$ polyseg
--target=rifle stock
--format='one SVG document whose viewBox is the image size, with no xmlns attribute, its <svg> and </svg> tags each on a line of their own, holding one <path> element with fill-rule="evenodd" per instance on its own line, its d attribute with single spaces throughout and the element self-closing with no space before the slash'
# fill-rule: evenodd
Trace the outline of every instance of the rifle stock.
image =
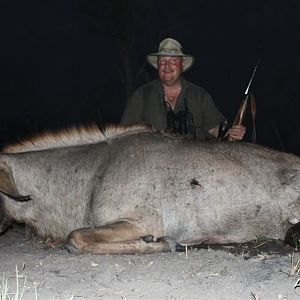
<svg viewBox="0 0 300 300">
<path fill-rule="evenodd" d="M 249 82 L 245 92 L 245 97 L 240 106 L 237 114 L 235 119 L 233 123 L 233 126 L 238 125 L 243 125 L 244 119 L 245 119 L 245 115 L 247 108 L 249 97 L 251 100 L 251 110 L 253 122 L 253 133 L 252 140 L 254 144 L 256 139 L 255 122 L 256 106 L 254 97 L 249 91 L 252 82 L 258 66 L 260 63 L 261 56 L 260 56 L 257 61 L 256 65 L 255 66 Z M 228 141 L 235 141 L 237 140 L 233 138 L 228 135 Z"/>
<path fill-rule="evenodd" d="M 239 108 L 238 112 L 232 125 L 232 126 L 239 125 L 243 125 L 244 120 L 247 109 L 249 94 L 248 94 L 242 102 Z M 236 141 L 236 139 L 228 135 L 228 141 Z"/>
</svg>

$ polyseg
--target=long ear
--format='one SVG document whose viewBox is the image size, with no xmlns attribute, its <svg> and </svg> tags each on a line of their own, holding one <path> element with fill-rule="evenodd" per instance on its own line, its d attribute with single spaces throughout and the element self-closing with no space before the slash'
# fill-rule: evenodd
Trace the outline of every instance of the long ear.
<svg viewBox="0 0 300 300">
<path fill-rule="evenodd" d="M 24 202 L 22 201 L 27 201 L 31 200 L 29 195 L 25 196 L 20 194 L 16 186 L 11 169 L 9 167 L 5 166 L 0 166 L 0 192 L 1 192 L 5 195 L 17 201 Z"/>
</svg>

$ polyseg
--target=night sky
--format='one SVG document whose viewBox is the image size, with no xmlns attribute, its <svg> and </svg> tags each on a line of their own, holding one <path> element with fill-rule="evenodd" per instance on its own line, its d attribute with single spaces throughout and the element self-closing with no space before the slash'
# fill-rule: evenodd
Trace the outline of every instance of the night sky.
<svg viewBox="0 0 300 300">
<path fill-rule="evenodd" d="M 156 51 L 159 43 L 165 37 L 177 38 L 183 45 L 184 52 L 195 56 L 195 66 L 184 75 L 187 79 L 205 88 L 212 96 L 218 108 L 232 121 L 236 113 L 258 57 L 263 55 L 251 88 L 257 103 L 257 143 L 300 155 L 300 56 L 299 22 L 300 0 L 289 0 L 215 1 L 211 0 L 183 1 L 76 0 L 27 0 L 0 0 L 0 36 L 1 40 L 0 55 L 0 97 L 1 101 L 0 120 L 0 144 L 50 128 L 55 129 L 64 126 L 95 121 L 100 125 L 119 122 L 128 97 L 136 87 L 156 77 L 156 71 L 145 63 L 145 55 Z M 247 131 L 251 132 L 251 122 Z"/>
</svg>

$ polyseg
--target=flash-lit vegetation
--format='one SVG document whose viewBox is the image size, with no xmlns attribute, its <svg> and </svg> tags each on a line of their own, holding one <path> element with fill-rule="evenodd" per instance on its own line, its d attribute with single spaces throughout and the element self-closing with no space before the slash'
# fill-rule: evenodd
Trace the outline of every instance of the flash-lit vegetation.
<svg viewBox="0 0 300 300">
<path fill-rule="evenodd" d="M 24 294 L 25 296 L 26 292 L 34 288 L 35 292 L 35 299 L 38 299 L 36 286 L 32 287 L 27 286 L 27 276 L 22 274 L 18 271 L 18 267 L 16 266 L 15 274 L 11 276 L 7 277 L 3 274 L 0 284 L 0 300 L 20 300 L 24 299 Z M 13 281 L 9 280 L 10 278 L 10 277 L 14 277 Z"/>
</svg>

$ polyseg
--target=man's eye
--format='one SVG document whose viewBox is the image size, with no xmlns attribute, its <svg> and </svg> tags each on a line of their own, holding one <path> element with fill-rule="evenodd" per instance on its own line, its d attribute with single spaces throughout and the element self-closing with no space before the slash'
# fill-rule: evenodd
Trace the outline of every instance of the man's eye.
<svg viewBox="0 0 300 300">
<path fill-rule="evenodd" d="M 161 65 L 168 65 L 166 64 L 170 65 L 176 66 L 174 65 L 176 65 L 181 61 L 175 58 L 172 59 L 166 60 L 161 60 L 158 62 L 160 66 Z"/>
</svg>

